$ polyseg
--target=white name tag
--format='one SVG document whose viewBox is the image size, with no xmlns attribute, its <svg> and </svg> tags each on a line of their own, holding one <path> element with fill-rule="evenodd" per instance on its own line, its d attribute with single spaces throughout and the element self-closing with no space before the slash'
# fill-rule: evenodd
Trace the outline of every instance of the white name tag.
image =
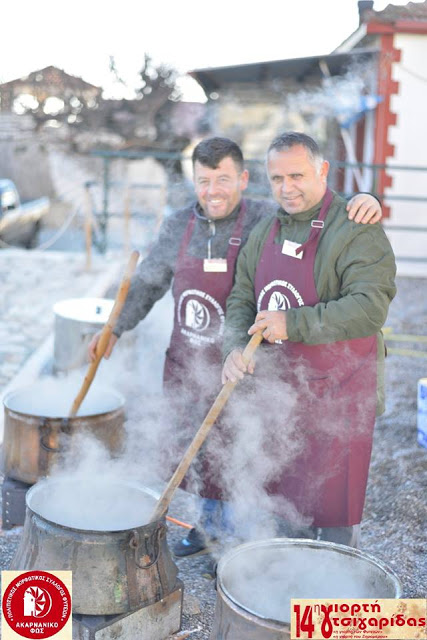
<svg viewBox="0 0 427 640">
<path fill-rule="evenodd" d="M 227 272 L 227 259 L 204 259 L 203 268 L 204 272 Z"/>
<path fill-rule="evenodd" d="M 298 254 L 296 254 L 296 249 L 298 249 L 301 245 L 297 243 L 287 240 L 285 240 L 283 244 L 282 250 L 282 254 L 290 256 L 298 259 L 302 259 L 303 255 L 303 251 Z"/>
</svg>

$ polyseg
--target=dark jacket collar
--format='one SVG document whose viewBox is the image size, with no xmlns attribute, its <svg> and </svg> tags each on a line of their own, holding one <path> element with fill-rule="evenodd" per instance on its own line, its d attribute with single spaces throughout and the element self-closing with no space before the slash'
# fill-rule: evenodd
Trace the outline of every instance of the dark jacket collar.
<svg viewBox="0 0 427 640">
<path fill-rule="evenodd" d="M 280 207 L 277 212 L 277 216 L 282 223 L 289 224 L 290 220 L 301 221 L 307 221 L 315 218 L 319 214 L 323 201 L 324 195 L 321 200 L 315 205 L 311 208 L 305 211 L 299 213 L 293 214 L 287 213 L 284 209 Z"/>
</svg>

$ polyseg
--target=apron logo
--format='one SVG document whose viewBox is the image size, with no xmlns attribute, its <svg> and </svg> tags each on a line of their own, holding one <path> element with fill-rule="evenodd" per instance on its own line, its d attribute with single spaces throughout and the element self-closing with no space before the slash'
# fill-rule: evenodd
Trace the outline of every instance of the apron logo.
<svg viewBox="0 0 427 640">
<path fill-rule="evenodd" d="M 185 325 L 188 327 L 197 331 L 203 331 L 207 329 L 210 323 L 210 314 L 206 306 L 198 301 L 193 299 L 188 301 L 186 305 L 185 314 Z"/>
<path fill-rule="evenodd" d="M 182 292 L 177 307 L 177 319 L 182 335 L 186 337 L 190 343 L 197 346 L 211 344 L 215 344 L 223 333 L 225 316 L 224 310 L 217 300 L 207 293 L 203 291 L 195 289 L 189 289 Z"/>
<path fill-rule="evenodd" d="M 288 297 L 276 290 L 271 296 L 268 303 L 268 310 L 276 311 L 277 310 L 281 310 L 285 311 L 291 307 Z"/>
<path fill-rule="evenodd" d="M 275 311 L 276 310 L 282 310 L 284 311 L 293 307 L 301 307 L 305 304 L 301 295 L 295 287 L 290 283 L 284 280 L 275 280 L 264 286 L 258 297 L 257 306 L 257 310 L 266 309 Z M 267 293 L 271 294 L 267 298 L 268 302 L 263 300 Z"/>
</svg>

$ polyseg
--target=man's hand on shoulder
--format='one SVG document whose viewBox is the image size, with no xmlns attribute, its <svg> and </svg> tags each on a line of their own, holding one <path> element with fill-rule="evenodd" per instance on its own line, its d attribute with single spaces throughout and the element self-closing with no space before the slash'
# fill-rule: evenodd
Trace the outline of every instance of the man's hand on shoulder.
<svg viewBox="0 0 427 640">
<path fill-rule="evenodd" d="M 354 196 L 349 201 L 346 208 L 348 212 L 348 219 L 352 220 L 356 223 L 367 224 L 374 224 L 382 219 L 382 211 L 380 203 L 375 197 L 368 193 L 361 193 Z"/>
</svg>

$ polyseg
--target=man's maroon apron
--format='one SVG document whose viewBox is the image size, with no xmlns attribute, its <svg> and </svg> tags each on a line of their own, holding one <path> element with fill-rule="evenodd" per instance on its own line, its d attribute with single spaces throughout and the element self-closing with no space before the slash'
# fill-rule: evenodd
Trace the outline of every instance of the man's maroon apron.
<svg viewBox="0 0 427 640">
<path fill-rule="evenodd" d="M 295 421 L 295 435 L 303 438 L 303 452 L 296 455 L 267 487 L 269 494 L 283 496 L 294 504 L 300 513 L 313 519 L 312 525 L 320 527 L 349 526 L 361 522 L 370 459 L 376 406 L 376 360 L 377 348 L 376 336 L 315 345 L 285 341 L 281 344 L 267 345 L 263 349 L 265 357 L 273 360 L 275 373 L 298 395 L 291 419 Z M 284 310 L 304 306 L 313 306 L 320 302 L 316 289 L 314 275 L 314 264 L 321 231 L 332 201 L 332 192 L 327 189 L 318 219 L 312 221 L 309 238 L 301 247 L 302 259 L 282 253 L 282 245 L 274 242 L 281 223 L 276 219 L 267 238 L 256 272 L 255 289 L 258 310 Z M 280 429 L 280 401 L 277 407 L 277 428 Z M 287 414 L 283 406 L 282 415 Z"/>
<path fill-rule="evenodd" d="M 222 343 L 224 328 L 226 302 L 234 282 L 235 265 L 240 247 L 246 204 L 243 200 L 229 242 L 226 259 L 227 267 L 225 272 L 217 271 L 209 272 L 204 269 L 204 259 L 193 257 L 187 252 L 196 221 L 194 212 L 189 221 L 181 243 L 176 266 L 172 291 L 174 299 L 174 323 L 170 344 L 166 354 L 163 380 L 166 396 L 170 398 L 176 417 L 177 429 L 181 429 L 184 420 L 187 427 L 187 436 L 192 438 L 213 402 L 221 387 L 222 355 Z M 219 499 L 222 492 L 212 479 L 216 475 L 205 459 L 199 466 L 200 477 L 197 488 L 198 493 L 204 497 Z M 220 425 L 215 425 L 216 431 Z"/>
</svg>

